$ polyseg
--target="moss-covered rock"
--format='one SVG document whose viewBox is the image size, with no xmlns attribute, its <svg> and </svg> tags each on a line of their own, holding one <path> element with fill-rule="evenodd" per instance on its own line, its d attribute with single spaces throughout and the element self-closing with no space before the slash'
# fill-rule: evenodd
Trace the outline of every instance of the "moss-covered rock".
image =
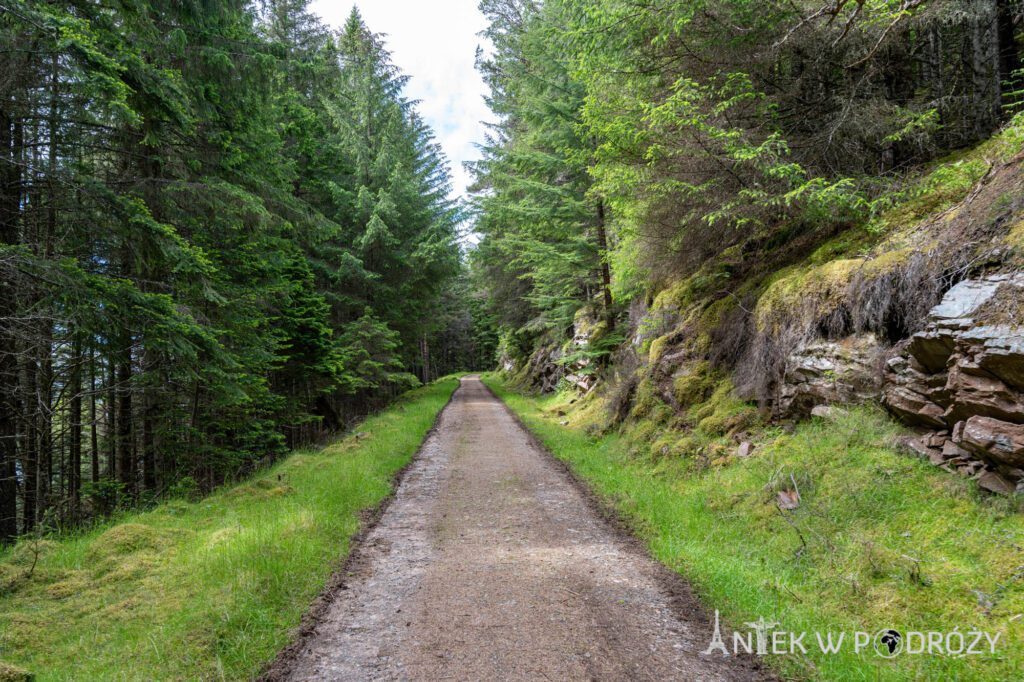
<svg viewBox="0 0 1024 682">
<path fill-rule="evenodd" d="M 697 403 L 704 402 L 721 377 L 711 370 L 707 362 L 699 362 L 685 365 L 677 372 L 673 379 L 673 397 L 682 409 Z"/>
<path fill-rule="evenodd" d="M 657 294 L 650 306 L 650 311 L 675 310 L 683 308 L 691 304 L 694 299 L 694 276 L 671 283 Z"/>
<path fill-rule="evenodd" d="M 653 381 L 650 377 L 646 377 L 641 380 L 637 386 L 630 415 L 634 420 L 641 420 L 649 416 L 657 409 L 664 404 L 657 394 L 656 387 Z"/>
<path fill-rule="evenodd" d="M 831 261 L 816 267 L 794 267 L 778 272 L 757 302 L 755 313 L 758 328 L 762 330 L 778 328 L 786 321 L 808 324 L 832 311 L 845 301 L 853 275 L 863 263 L 863 259 L 843 259 Z"/>
<path fill-rule="evenodd" d="M 669 340 L 669 335 L 662 335 L 651 342 L 649 350 L 649 362 L 652 366 L 657 364 L 667 348 Z"/>
<path fill-rule="evenodd" d="M 634 425 L 630 431 L 629 436 L 631 440 L 637 443 L 650 443 L 657 439 L 663 427 L 656 421 L 648 419 L 649 420 L 643 420 Z"/>
<path fill-rule="evenodd" d="M 650 452 L 653 459 L 672 456 L 674 447 L 678 439 L 678 434 L 668 432 L 661 435 L 655 440 L 651 446 Z"/>
<path fill-rule="evenodd" d="M 690 411 L 690 417 L 700 431 L 709 435 L 718 436 L 749 428 L 758 422 L 757 410 L 752 404 L 736 397 L 732 381 L 725 379 L 720 382 L 710 398 L 706 402 L 693 406 Z"/>
<path fill-rule="evenodd" d="M 30 682 L 35 679 L 35 676 L 27 670 L 18 666 L 8 663 L 0 661 L 0 682 Z"/>
<path fill-rule="evenodd" d="M 1018 219 L 1012 223 L 1003 239 L 1003 243 L 1011 249 L 1011 255 L 1018 264 L 1024 264 L 1024 219 Z"/>
<path fill-rule="evenodd" d="M 992 297 L 973 312 L 973 317 L 978 325 L 1024 327 L 1024 287 L 1005 283 L 1000 286 Z"/>
</svg>

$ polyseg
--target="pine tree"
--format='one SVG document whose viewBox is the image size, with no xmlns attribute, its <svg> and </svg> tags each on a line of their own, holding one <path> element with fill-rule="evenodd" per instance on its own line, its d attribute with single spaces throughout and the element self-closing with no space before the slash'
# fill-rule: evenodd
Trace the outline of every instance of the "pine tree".
<svg viewBox="0 0 1024 682">
<path fill-rule="evenodd" d="M 299 1 L 267 1 L 258 12 L 246 1 L 206 4 L 160 2 L 64 3 L 16 0 L 0 16 L 0 44 L 11 66 L 0 82 L 0 314 L 0 543 L 38 527 L 72 523 L 176 488 L 205 490 L 324 434 L 415 380 L 407 370 L 419 356 L 446 281 L 457 272 L 456 212 L 449 202 L 446 163 L 401 91 L 404 83 L 378 39 L 356 17 L 337 40 Z M 348 107 L 358 100 L 369 114 L 362 120 Z"/>
<path fill-rule="evenodd" d="M 493 22 L 488 34 L 497 48 L 494 57 L 479 64 L 491 88 L 490 107 L 502 118 L 476 169 L 478 230 L 484 235 L 480 248 L 482 263 L 503 280 L 498 299 L 526 300 L 537 317 L 525 320 L 513 302 L 502 321 L 513 328 L 566 329 L 578 309 L 596 297 L 611 329 L 614 325 L 604 199 L 593 191 L 588 171 L 595 145 L 580 119 L 586 90 L 570 73 L 567 44 L 551 26 L 556 7 L 498 0 L 481 5 Z M 524 284 L 508 281 L 509 272 Z"/>
</svg>

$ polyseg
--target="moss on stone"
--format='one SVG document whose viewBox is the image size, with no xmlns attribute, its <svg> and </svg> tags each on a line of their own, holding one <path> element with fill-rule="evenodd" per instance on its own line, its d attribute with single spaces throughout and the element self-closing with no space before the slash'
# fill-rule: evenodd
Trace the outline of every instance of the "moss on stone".
<svg viewBox="0 0 1024 682">
<path fill-rule="evenodd" d="M 669 335 L 663 335 L 653 340 L 650 344 L 649 353 L 648 352 L 649 363 L 653 366 L 659 361 L 667 346 L 669 339 Z"/>
<path fill-rule="evenodd" d="M 652 459 L 656 459 L 671 456 L 673 448 L 677 441 L 676 434 L 669 433 L 662 435 L 656 439 L 651 446 L 650 451 Z"/>
<path fill-rule="evenodd" d="M 737 398 L 731 380 L 725 379 L 718 383 L 717 387 L 707 401 L 691 408 L 690 412 L 691 420 L 696 423 L 699 431 L 711 436 L 720 436 L 751 427 L 758 422 L 757 411 L 752 404 Z"/>
<path fill-rule="evenodd" d="M 977 325 L 1002 325 L 1016 327 L 1024 326 L 1024 289 L 1014 285 L 1004 283 L 1000 285 L 995 294 L 974 312 L 973 316 Z"/>
<path fill-rule="evenodd" d="M 810 265 L 821 265 L 834 260 L 857 256 L 863 253 L 878 241 L 878 235 L 870 232 L 863 228 L 858 227 L 845 231 L 823 243 L 808 257 L 806 263 Z"/>
<path fill-rule="evenodd" d="M 781 321 L 794 318 L 806 323 L 829 312 L 844 302 L 852 276 L 864 261 L 857 258 L 831 261 L 816 267 L 792 267 L 780 272 L 772 281 L 758 301 L 755 311 L 758 328 L 763 330 L 778 327 Z"/>
<path fill-rule="evenodd" d="M 905 265 L 913 254 L 920 252 L 920 247 L 904 247 L 901 248 L 883 251 L 865 261 L 862 270 L 865 276 L 871 279 L 894 271 Z"/>
<path fill-rule="evenodd" d="M 1019 265 L 1024 264 L 1024 218 L 1021 218 L 1011 225 L 1003 239 L 1003 243 L 1012 250 L 1011 256 Z"/>
<path fill-rule="evenodd" d="M 655 440 L 662 427 L 655 421 L 651 419 L 646 419 L 636 423 L 629 432 L 630 440 L 636 443 L 649 443 Z"/>
<path fill-rule="evenodd" d="M 590 328 L 588 339 L 588 343 L 591 345 L 595 344 L 608 335 L 608 324 L 606 320 L 600 320 Z"/>
<path fill-rule="evenodd" d="M 676 440 L 673 446 L 670 454 L 676 457 L 691 457 L 699 454 L 703 447 L 702 439 L 693 434 L 688 434 Z"/>
<path fill-rule="evenodd" d="M 630 416 L 636 420 L 640 420 L 651 415 L 651 413 L 664 403 L 657 394 L 655 385 L 652 379 L 646 377 L 639 382 L 637 387 Z"/>
<path fill-rule="evenodd" d="M 695 277 L 691 277 L 674 282 L 657 293 L 650 307 L 651 311 L 655 311 L 667 309 L 680 309 L 692 303 L 694 299 L 694 285 Z"/>
<path fill-rule="evenodd" d="M 711 370 L 707 361 L 685 365 L 673 379 L 673 396 L 682 408 L 705 401 L 715 386 L 720 377 Z"/>
<path fill-rule="evenodd" d="M 586 335 L 592 342 L 596 328 L 606 323 L 597 319 L 597 315 L 592 305 L 587 304 L 575 312 L 573 323 L 573 330 L 575 335 Z"/>
<path fill-rule="evenodd" d="M 35 679 L 35 676 L 27 670 L 9 663 L 0 661 L 0 682 L 29 682 Z"/>
</svg>

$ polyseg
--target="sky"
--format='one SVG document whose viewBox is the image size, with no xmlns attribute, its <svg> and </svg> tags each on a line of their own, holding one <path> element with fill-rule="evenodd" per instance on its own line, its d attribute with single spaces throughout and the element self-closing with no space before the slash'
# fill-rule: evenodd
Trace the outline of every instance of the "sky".
<svg viewBox="0 0 1024 682">
<path fill-rule="evenodd" d="M 487 88 L 474 67 L 476 47 L 485 43 L 478 35 L 488 24 L 477 8 L 478 0 L 363 0 L 357 3 L 346 0 L 312 0 L 308 10 L 318 15 L 333 28 L 340 29 L 356 4 L 371 32 L 383 33 L 394 64 L 411 77 L 406 92 L 409 99 L 420 100 L 417 109 L 431 127 L 451 165 L 455 195 L 464 196 L 470 178 L 462 166 L 463 162 L 480 158 L 474 145 L 485 141 L 485 128 L 482 122 L 492 118 L 483 98 Z"/>
</svg>

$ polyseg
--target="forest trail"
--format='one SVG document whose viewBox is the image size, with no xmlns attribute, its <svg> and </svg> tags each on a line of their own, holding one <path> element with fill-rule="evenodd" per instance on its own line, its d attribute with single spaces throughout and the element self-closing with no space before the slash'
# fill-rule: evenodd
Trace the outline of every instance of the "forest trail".
<svg viewBox="0 0 1024 682">
<path fill-rule="evenodd" d="M 614 679 L 747 680 L 761 676 L 750 661 L 701 656 L 712 634 L 705 615 L 687 588 L 643 553 L 637 542 L 605 521 L 563 468 L 540 448 L 478 377 L 465 377 L 405 476 L 393 502 L 354 553 L 343 582 L 314 626 L 279 657 L 265 678 L 276 680 L 406 679 Z"/>
</svg>

